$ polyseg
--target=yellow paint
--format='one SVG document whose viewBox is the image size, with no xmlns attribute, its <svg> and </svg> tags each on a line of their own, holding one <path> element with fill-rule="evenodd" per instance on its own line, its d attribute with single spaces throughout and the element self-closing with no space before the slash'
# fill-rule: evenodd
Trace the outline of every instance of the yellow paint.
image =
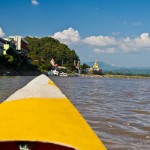
<svg viewBox="0 0 150 150">
<path fill-rule="evenodd" d="M 56 143 L 69 146 L 79 150 L 104 150 L 106 149 L 102 143 L 79 113 L 67 98 L 59 98 L 55 99 L 45 98 L 31 98 L 29 99 L 24 99 L 5 102 L 0 104 L 0 141 L 16 141 L 20 140 L 31 141 L 38 141 L 45 142 Z"/>
<path fill-rule="evenodd" d="M 57 86 L 54 84 L 55 83 L 50 80 L 48 80 L 48 84 L 53 86 Z"/>
</svg>

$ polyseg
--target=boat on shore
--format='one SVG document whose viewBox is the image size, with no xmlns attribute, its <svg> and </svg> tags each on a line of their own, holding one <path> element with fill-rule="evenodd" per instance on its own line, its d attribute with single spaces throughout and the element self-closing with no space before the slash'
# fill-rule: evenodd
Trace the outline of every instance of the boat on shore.
<svg viewBox="0 0 150 150">
<path fill-rule="evenodd" d="M 63 72 L 59 73 L 59 76 L 67 77 L 69 75 L 66 73 Z"/>
<path fill-rule="evenodd" d="M 0 149 L 3 150 L 107 150 L 103 144 L 85 120 L 73 105 L 70 101 L 60 90 L 48 77 L 44 75 L 40 75 L 27 84 L 26 86 L 20 89 L 10 96 L 7 100 L 0 104 Z"/>
</svg>

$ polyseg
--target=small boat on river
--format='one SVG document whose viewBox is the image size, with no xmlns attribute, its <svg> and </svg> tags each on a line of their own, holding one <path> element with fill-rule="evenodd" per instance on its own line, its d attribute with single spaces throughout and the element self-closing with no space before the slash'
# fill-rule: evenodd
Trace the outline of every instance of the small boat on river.
<svg viewBox="0 0 150 150">
<path fill-rule="evenodd" d="M 5 101 L 0 104 L 0 150 L 105 150 L 106 148 L 97 136 L 77 110 L 72 104 L 69 100 L 60 90 L 49 78 L 44 75 L 40 75 L 27 84 L 26 86 L 20 89 L 12 95 Z"/>
</svg>

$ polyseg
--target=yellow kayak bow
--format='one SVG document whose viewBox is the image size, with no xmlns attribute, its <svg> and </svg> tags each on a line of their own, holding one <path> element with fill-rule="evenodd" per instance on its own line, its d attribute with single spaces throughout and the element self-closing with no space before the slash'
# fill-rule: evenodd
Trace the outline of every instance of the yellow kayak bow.
<svg viewBox="0 0 150 150">
<path fill-rule="evenodd" d="M 80 114 L 72 104 L 53 82 L 49 78 L 44 75 L 40 75 L 27 84 L 27 85 L 10 96 L 7 100 L 0 104 L 0 149 L 5 150 L 105 150 L 106 148 Z"/>
</svg>

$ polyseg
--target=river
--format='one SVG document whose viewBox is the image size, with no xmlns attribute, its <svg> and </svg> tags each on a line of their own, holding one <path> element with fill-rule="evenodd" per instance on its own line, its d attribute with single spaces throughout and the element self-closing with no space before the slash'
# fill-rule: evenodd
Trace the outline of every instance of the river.
<svg viewBox="0 0 150 150">
<path fill-rule="evenodd" d="M 118 79 L 94 78 L 90 77 L 86 78 L 72 77 L 50 77 L 58 86 L 62 91 L 72 102 L 87 121 L 106 146 L 108 150 L 150 150 L 150 79 Z M 13 93 L 18 89 L 22 87 L 35 77 L 31 76 L 22 76 L 8 77 L 2 76 L 4 77 L 0 77 L 0 102 L 4 101 L 7 97 Z"/>
</svg>

